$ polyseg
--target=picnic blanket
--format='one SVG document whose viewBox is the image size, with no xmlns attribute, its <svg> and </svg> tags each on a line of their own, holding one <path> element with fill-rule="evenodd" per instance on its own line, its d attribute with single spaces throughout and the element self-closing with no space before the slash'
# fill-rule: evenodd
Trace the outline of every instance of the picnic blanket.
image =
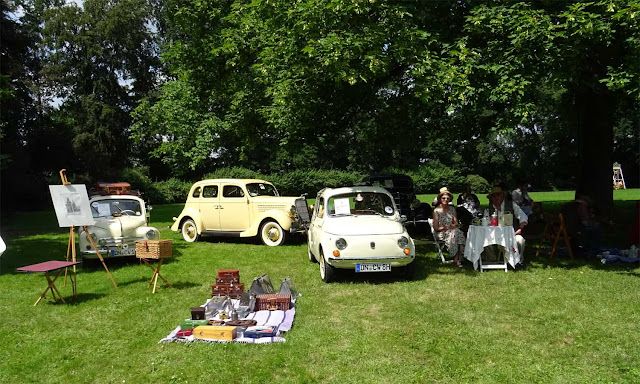
<svg viewBox="0 0 640 384">
<path fill-rule="evenodd" d="M 241 331 L 233 341 L 219 340 L 209 340 L 197 339 L 192 336 L 184 337 L 176 337 L 181 326 L 178 326 L 167 336 L 159 341 L 159 343 L 178 342 L 182 342 L 186 343 L 195 342 L 226 343 L 249 343 L 258 344 L 278 342 L 285 342 L 286 340 L 281 334 L 289 331 L 292 327 L 295 315 L 295 298 L 292 301 L 292 308 L 286 311 L 279 310 L 271 311 L 266 310 L 253 312 L 241 319 L 256 320 L 258 326 L 277 326 L 278 330 L 275 336 L 271 337 L 251 338 L 245 337 Z M 216 316 L 216 320 L 220 319 Z"/>
</svg>

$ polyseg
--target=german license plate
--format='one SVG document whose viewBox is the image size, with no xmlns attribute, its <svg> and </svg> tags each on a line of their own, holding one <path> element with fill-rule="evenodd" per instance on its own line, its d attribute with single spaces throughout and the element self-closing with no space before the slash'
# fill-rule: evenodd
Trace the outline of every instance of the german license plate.
<svg viewBox="0 0 640 384">
<path fill-rule="evenodd" d="M 115 257 L 120 256 L 131 256 L 135 255 L 135 248 L 129 248 L 127 249 L 123 249 L 111 250 L 111 256 Z"/>
<path fill-rule="evenodd" d="M 389 263 L 359 263 L 361 264 L 356 264 L 356 266 L 355 270 L 357 273 L 364 272 L 387 272 L 391 271 L 391 264 Z"/>
</svg>

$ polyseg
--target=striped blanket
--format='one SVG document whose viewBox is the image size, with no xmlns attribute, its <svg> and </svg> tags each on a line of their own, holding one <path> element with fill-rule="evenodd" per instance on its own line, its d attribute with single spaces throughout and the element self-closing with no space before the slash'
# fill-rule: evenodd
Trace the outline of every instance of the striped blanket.
<svg viewBox="0 0 640 384">
<path fill-rule="evenodd" d="M 169 335 L 159 341 L 159 343 L 176 342 L 182 342 L 186 343 L 195 342 L 226 343 L 232 342 L 239 343 L 252 343 L 257 344 L 279 342 L 286 342 L 285 338 L 281 334 L 288 331 L 292 328 L 295 312 L 295 300 L 292 300 L 292 308 L 286 311 L 277 310 L 275 311 L 261 311 L 253 312 L 243 319 L 252 320 L 256 320 L 258 326 L 277 326 L 278 330 L 275 336 L 271 337 L 251 338 L 245 337 L 240 333 L 237 338 L 231 341 L 219 340 L 210 340 L 196 339 L 192 336 L 182 338 L 176 336 L 181 326 L 176 327 Z"/>
</svg>

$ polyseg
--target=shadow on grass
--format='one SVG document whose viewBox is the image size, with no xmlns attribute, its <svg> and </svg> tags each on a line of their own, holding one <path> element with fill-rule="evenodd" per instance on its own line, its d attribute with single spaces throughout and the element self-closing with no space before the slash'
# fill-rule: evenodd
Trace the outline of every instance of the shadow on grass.
<svg viewBox="0 0 640 384">
<path fill-rule="evenodd" d="M 175 289 L 179 290 L 192 288 L 201 286 L 199 285 L 201 284 L 195 284 L 197 283 L 183 281 L 173 282 L 170 281 L 171 285 L 171 287 L 167 287 L 166 289 Z"/>
<path fill-rule="evenodd" d="M 68 305 L 78 305 L 83 303 L 92 301 L 100 299 L 106 296 L 106 294 L 84 293 L 78 293 L 75 298 L 72 295 L 63 297 L 65 301 L 64 303 L 59 299 L 55 301 L 51 297 L 50 293 L 48 293 L 47 297 L 43 298 L 41 302 L 38 305 L 44 304 L 51 305 L 63 306 Z"/>
</svg>

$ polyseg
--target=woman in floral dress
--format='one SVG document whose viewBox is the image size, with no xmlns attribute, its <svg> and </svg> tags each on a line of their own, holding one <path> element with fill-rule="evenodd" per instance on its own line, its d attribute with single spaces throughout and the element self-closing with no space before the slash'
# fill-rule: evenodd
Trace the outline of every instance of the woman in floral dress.
<svg viewBox="0 0 640 384">
<path fill-rule="evenodd" d="M 459 226 L 457 219 L 455 207 L 448 204 L 453 200 L 453 195 L 446 189 L 441 191 L 437 198 L 438 204 L 433 213 L 433 227 L 436 232 L 436 236 L 445 243 L 450 252 L 453 256 L 453 261 L 457 266 L 462 267 L 460 260 L 464 251 L 465 237 L 462 231 L 458 228 Z"/>
</svg>

